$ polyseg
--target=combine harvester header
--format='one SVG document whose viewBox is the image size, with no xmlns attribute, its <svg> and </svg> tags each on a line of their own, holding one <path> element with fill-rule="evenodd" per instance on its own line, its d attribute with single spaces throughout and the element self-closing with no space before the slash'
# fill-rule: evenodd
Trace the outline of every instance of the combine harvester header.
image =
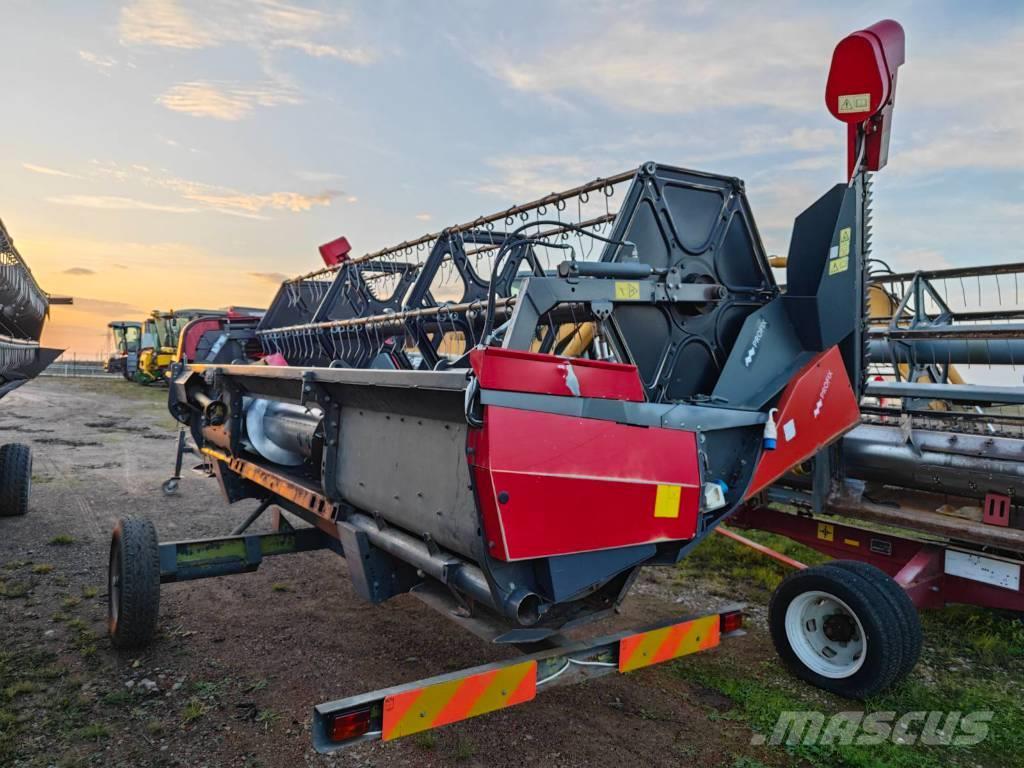
<svg viewBox="0 0 1024 768">
<path fill-rule="evenodd" d="M 0 220 L 0 399 L 37 376 L 51 364 L 64 350 L 41 347 L 39 343 L 51 304 L 72 304 L 69 297 L 51 297 L 41 289 L 5 227 Z M 28 510 L 32 473 L 32 456 L 30 446 L 18 442 L 0 446 L 0 517 L 25 515 Z"/>
<path fill-rule="evenodd" d="M 409 591 L 488 639 L 534 650 L 520 660 L 318 706 L 313 724 L 317 747 L 328 751 L 364 738 L 389 738 L 527 700 L 550 683 L 634 668 L 709 647 L 739 627 L 739 613 L 729 610 L 638 633 L 570 645 L 560 632 L 607 615 L 624 599 L 642 565 L 674 565 L 746 500 L 856 426 L 865 378 L 863 359 L 869 172 L 885 165 L 896 70 L 903 60 L 902 29 L 886 21 L 844 40 L 835 51 L 827 94 L 830 109 L 849 126 L 851 173 L 796 218 L 783 293 L 776 285 L 741 180 L 654 162 L 357 258 L 339 241 L 325 246 L 328 266 L 285 283 L 255 331 L 265 356 L 286 365 L 187 365 L 174 368 L 169 407 L 212 463 L 228 500 L 260 499 L 252 517 L 225 539 L 157 544 L 152 526 L 140 520 L 122 521 L 111 554 L 111 634 L 120 647 L 143 643 L 154 633 L 158 595 L 124 558 L 136 543 L 152 551 L 164 582 L 255 570 L 263 556 L 327 546 L 344 554 L 357 592 L 374 604 Z M 893 668 L 876 654 L 897 652 L 889 641 L 867 643 L 862 636 L 845 651 L 860 663 L 829 687 L 847 695 L 866 696 L 893 682 Z M 272 504 L 312 526 L 295 530 L 276 511 L 277 534 L 245 534 L 248 524 Z M 869 602 L 882 600 L 868 581 L 829 574 L 843 591 L 851 578 Z"/>
</svg>

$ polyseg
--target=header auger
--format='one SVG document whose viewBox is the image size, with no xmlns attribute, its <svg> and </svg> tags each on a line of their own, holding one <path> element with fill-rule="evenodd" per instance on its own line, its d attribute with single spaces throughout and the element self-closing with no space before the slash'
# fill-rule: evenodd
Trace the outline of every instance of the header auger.
<svg viewBox="0 0 1024 768">
<path fill-rule="evenodd" d="M 902 61 L 902 29 L 886 21 L 839 44 L 829 80 L 857 102 L 838 113 L 850 125 L 851 177 L 829 190 L 795 220 L 784 292 L 776 284 L 741 180 L 653 162 L 356 258 L 343 243 L 326 246 L 333 264 L 284 283 L 256 331 L 265 364 L 175 366 L 169 407 L 211 462 L 229 501 L 260 501 L 251 519 L 223 540 L 160 544 L 160 581 L 172 581 L 253 570 L 264 555 L 328 546 L 344 554 L 357 592 L 374 604 L 410 591 L 495 641 L 530 646 L 564 643 L 560 630 L 605 616 L 623 600 L 642 565 L 674 565 L 745 501 L 859 423 L 864 370 L 868 173 L 884 165 L 896 69 Z M 314 724 L 318 748 L 330 750 L 357 739 L 416 731 L 387 718 L 408 687 L 320 706 Z M 606 638 L 595 645 L 526 656 L 524 699 L 491 701 L 473 714 L 530 698 L 563 662 L 633 669 L 627 639 Z M 859 625 L 842 644 L 858 667 L 826 687 L 850 695 L 866 695 L 893 681 L 892 666 L 875 664 L 865 650 L 864 633 L 881 630 Z M 669 630 L 657 660 L 706 647 L 738 627 L 731 611 Z M 125 614 L 122 579 L 112 593 L 112 637 L 120 645 L 139 643 L 152 633 L 156 613 Z M 877 587 L 855 575 L 827 571 L 818 585 L 836 583 L 848 606 L 877 600 Z M 246 526 L 270 505 L 277 507 L 275 535 L 245 534 Z M 120 528 L 112 552 L 112 578 L 126 578 Z M 293 530 L 280 510 L 310 525 Z"/>
</svg>

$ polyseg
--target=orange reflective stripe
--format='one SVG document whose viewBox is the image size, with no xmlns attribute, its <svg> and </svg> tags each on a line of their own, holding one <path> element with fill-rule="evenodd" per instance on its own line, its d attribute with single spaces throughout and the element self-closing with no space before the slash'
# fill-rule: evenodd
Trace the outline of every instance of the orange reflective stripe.
<svg viewBox="0 0 1024 768">
<path fill-rule="evenodd" d="M 388 740 L 388 722 L 396 724 L 402 720 L 407 712 L 418 699 L 422 691 L 418 690 L 409 693 L 386 697 L 384 703 L 383 712 L 384 724 L 382 736 L 383 740 Z"/>
<path fill-rule="evenodd" d="M 498 668 L 385 697 L 383 712 L 382 739 L 386 741 L 465 719 L 531 700 L 536 696 L 536 661 L 530 661 Z"/>
<path fill-rule="evenodd" d="M 619 672 L 628 672 L 685 655 L 716 646 L 720 640 L 720 620 L 717 613 L 697 619 L 625 637 L 619 643 Z"/>
<path fill-rule="evenodd" d="M 433 722 L 434 727 L 458 721 L 471 716 L 471 712 L 474 706 L 488 690 L 498 673 L 496 670 L 492 672 L 468 678 L 459 685 L 452 697 L 435 718 Z"/>
<path fill-rule="evenodd" d="M 669 628 L 669 630 L 665 638 L 661 643 L 654 655 L 654 663 L 659 663 L 676 657 L 683 642 L 689 634 L 695 632 L 693 625 L 687 624 L 680 624 Z"/>
</svg>

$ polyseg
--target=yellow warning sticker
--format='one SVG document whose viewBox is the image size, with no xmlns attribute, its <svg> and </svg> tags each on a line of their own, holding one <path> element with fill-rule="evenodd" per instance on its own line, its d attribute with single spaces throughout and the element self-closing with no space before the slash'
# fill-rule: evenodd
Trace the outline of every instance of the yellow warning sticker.
<svg viewBox="0 0 1024 768">
<path fill-rule="evenodd" d="M 829 542 L 834 541 L 834 529 L 833 525 L 824 523 L 819 523 L 817 527 L 817 539 Z"/>
<path fill-rule="evenodd" d="M 617 281 L 615 284 L 615 299 L 621 301 L 634 301 L 640 299 L 640 283 L 633 281 Z"/>
<path fill-rule="evenodd" d="M 849 256 L 830 260 L 829 267 L 829 275 L 835 275 L 847 271 L 849 264 Z"/>
<path fill-rule="evenodd" d="M 841 114 L 866 112 L 870 111 L 870 93 L 862 93 L 860 94 L 854 94 L 842 95 L 838 97 L 838 113 Z"/>
<path fill-rule="evenodd" d="M 681 495 L 681 487 L 673 485 L 664 485 L 658 484 L 657 489 L 654 512 L 654 518 L 678 518 Z"/>
<path fill-rule="evenodd" d="M 859 547 L 860 543 L 858 540 L 849 538 L 844 538 L 843 543 L 848 546 L 855 547 Z"/>
<path fill-rule="evenodd" d="M 844 257 L 849 255 L 851 239 L 851 227 L 847 227 L 840 230 L 838 256 L 840 257 Z"/>
</svg>

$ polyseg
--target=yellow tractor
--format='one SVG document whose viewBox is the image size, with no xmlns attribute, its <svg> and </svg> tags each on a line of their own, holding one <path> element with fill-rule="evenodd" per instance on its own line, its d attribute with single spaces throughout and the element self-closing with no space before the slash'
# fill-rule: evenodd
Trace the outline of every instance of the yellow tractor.
<svg viewBox="0 0 1024 768">
<path fill-rule="evenodd" d="M 143 346 L 139 354 L 137 370 L 134 375 L 135 381 L 145 384 L 166 382 L 165 373 L 176 357 L 179 337 L 182 327 L 195 318 L 218 314 L 217 310 L 193 309 L 163 311 L 154 310 L 143 326 Z"/>
</svg>

